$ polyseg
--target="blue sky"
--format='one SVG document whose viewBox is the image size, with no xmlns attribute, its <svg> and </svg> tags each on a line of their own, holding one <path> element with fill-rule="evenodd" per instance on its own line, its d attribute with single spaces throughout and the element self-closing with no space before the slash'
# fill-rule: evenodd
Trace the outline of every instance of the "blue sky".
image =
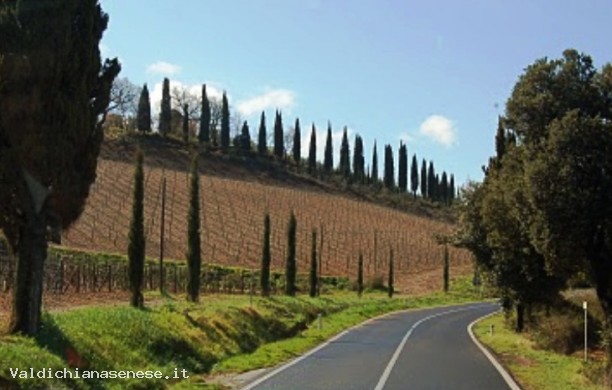
<svg viewBox="0 0 612 390">
<path fill-rule="evenodd" d="M 409 156 L 433 161 L 438 172 L 454 173 L 458 183 L 482 179 L 481 167 L 494 152 L 494 135 L 499 115 L 517 79 L 525 67 L 541 57 L 558 58 L 565 48 L 574 48 L 592 56 L 597 67 L 611 61 L 612 1 L 526 0 L 403 0 L 100 0 L 111 21 L 101 44 L 103 55 L 120 58 L 123 69 L 121 75 L 140 85 L 148 83 L 154 99 L 160 94 L 162 77 L 169 77 L 172 84 L 196 88 L 205 82 L 212 94 L 227 91 L 232 111 L 250 123 L 252 137 L 256 135 L 261 110 L 265 109 L 270 130 L 275 108 L 282 110 L 285 127 L 292 125 L 296 117 L 300 117 L 305 149 L 312 122 L 317 128 L 320 151 L 329 120 L 335 133 L 334 147 L 338 147 L 342 127 L 347 126 L 351 135 L 360 134 L 364 140 L 368 165 L 374 140 L 378 143 L 378 155 L 382 156 L 384 143 L 393 145 L 396 162 L 400 139 L 407 143 Z"/>
</svg>

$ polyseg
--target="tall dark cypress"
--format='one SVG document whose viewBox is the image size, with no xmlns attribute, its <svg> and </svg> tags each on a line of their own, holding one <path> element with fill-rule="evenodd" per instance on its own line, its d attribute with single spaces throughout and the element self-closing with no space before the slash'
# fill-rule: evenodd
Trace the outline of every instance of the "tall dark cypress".
<svg viewBox="0 0 612 390">
<path fill-rule="evenodd" d="M 434 200 L 436 188 L 435 189 L 436 183 L 436 179 L 434 167 L 432 161 L 429 162 L 427 177 L 428 177 L 427 189 L 428 191 L 428 197 L 430 200 Z"/>
<path fill-rule="evenodd" d="M 448 191 L 448 195 L 449 203 L 451 204 L 454 202 L 456 194 L 455 183 L 454 176 L 452 173 L 450 176 L 450 179 Z"/>
<path fill-rule="evenodd" d="M 343 131 L 343 135 L 340 152 L 339 170 L 341 175 L 345 178 L 349 178 L 351 173 L 350 166 L 350 149 L 348 139 L 347 131 L 347 127 L 345 126 Z"/>
<path fill-rule="evenodd" d="M 296 277 L 297 273 L 296 254 L 296 243 L 297 223 L 295 215 L 292 210 L 291 213 L 287 231 L 287 252 L 285 276 L 286 276 L 285 294 L 289 296 L 295 296 L 296 292 Z"/>
<path fill-rule="evenodd" d="M 361 252 L 360 250 L 358 259 L 357 282 L 357 289 L 358 295 L 360 298 L 362 294 L 364 289 L 363 276 L 363 256 Z"/>
<path fill-rule="evenodd" d="M 209 100 L 207 94 L 206 88 L 206 84 L 202 84 L 201 105 L 201 110 L 199 131 L 198 138 L 199 142 L 204 143 L 209 143 L 210 141 L 211 110 Z"/>
<path fill-rule="evenodd" d="M 274 153 L 275 157 L 279 159 L 283 159 L 285 151 L 284 146 L 284 135 L 281 112 L 277 111 L 276 112 L 274 127 Z"/>
<path fill-rule="evenodd" d="M 296 118 L 294 131 L 293 142 L 293 158 L 295 163 L 299 166 L 301 165 L 301 132 L 299 118 Z"/>
<path fill-rule="evenodd" d="M 364 156 L 363 143 L 362 138 L 358 135 L 355 136 L 355 141 L 353 159 L 353 173 L 356 181 L 363 184 L 365 180 L 365 170 L 364 163 L 365 165 Z"/>
<path fill-rule="evenodd" d="M 148 88 L 146 82 L 141 91 L 138 104 L 137 119 L 137 129 L 144 133 L 151 133 L 151 113 L 150 98 Z"/>
<path fill-rule="evenodd" d="M 443 171 L 440 184 L 439 193 L 439 197 L 442 202 L 446 205 L 449 205 L 448 188 L 449 187 L 447 173 Z"/>
<path fill-rule="evenodd" d="M 240 140 L 240 146 L 241 150 L 244 155 L 249 155 L 251 151 L 251 139 L 249 127 L 247 123 L 247 121 L 244 121 L 242 126 Z"/>
<path fill-rule="evenodd" d="M 229 148 L 230 140 L 230 117 L 228 100 L 225 91 L 224 91 L 222 99 L 222 105 L 221 128 L 221 149 L 226 152 Z"/>
<path fill-rule="evenodd" d="M 394 253 L 392 248 L 390 248 L 389 266 L 388 275 L 388 294 L 389 298 L 393 298 L 394 288 Z"/>
<path fill-rule="evenodd" d="M 427 164 L 425 159 L 422 160 L 421 171 L 420 185 L 421 187 L 421 195 L 423 199 L 427 198 L 428 196 L 428 191 L 427 187 L 428 183 L 427 170 Z"/>
<path fill-rule="evenodd" d="M 261 116 L 258 137 L 258 155 L 262 157 L 263 157 L 267 156 L 268 152 L 267 147 L 267 136 L 265 118 L 265 113 L 266 112 L 262 111 Z"/>
<path fill-rule="evenodd" d="M 412 159 L 411 166 L 411 190 L 413 194 L 413 197 L 416 198 L 416 193 L 419 187 L 419 177 L 418 164 L 416 154 L 414 154 Z"/>
<path fill-rule="evenodd" d="M 172 118 L 171 109 L 170 83 L 168 78 L 164 78 L 163 82 L 162 91 L 162 97 L 160 105 L 159 124 L 159 133 L 163 136 L 167 136 L 171 129 L 171 116 Z"/>
<path fill-rule="evenodd" d="M 371 173 L 370 173 L 372 184 L 377 185 L 379 180 L 378 169 L 378 164 L 377 147 L 376 142 L 375 140 L 373 148 L 372 162 Z"/>
<path fill-rule="evenodd" d="M 270 269 L 271 261 L 270 238 L 271 233 L 270 222 L 270 218 L 269 213 L 266 213 L 264 221 L 264 226 L 263 247 L 261 265 L 260 275 L 260 279 L 261 295 L 267 298 L 270 294 Z"/>
<path fill-rule="evenodd" d="M 388 143 L 385 147 L 385 166 L 384 181 L 384 185 L 388 190 L 393 190 L 395 185 L 394 176 L 394 167 L 393 154 L 392 147 Z"/>
<path fill-rule="evenodd" d="M 189 139 L 189 109 L 188 104 L 185 103 L 182 108 L 183 108 L 182 123 L 182 139 L 184 143 L 187 143 Z"/>
<path fill-rule="evenodd" d="M 317 287 L 319 282 L 318 278 L 317 261 L 317 255 L 316 244 L 317 246 L 316 230 L 312 229 L 311 248 L 311 258 L 309 276 L 309 293 L 310 297 L 316 297 L 318 289 Z"/>
<path fill-rule="evenodd" d="M 506 147 L 507 143 L 506 138 L 506 133 L 503 124 L 502 116 L 498 116 L 498 125 L 496 134 L 495 138 L 496 156 L 497 163 L 501 165 L 501 161 L 506 151 Z"/>
<path fill-rule="evenodd" d="M 309 174 L 314 175 L 316 172 L 316 155 L 317 151 L 316 140 L 316 131 L 314 123 L 313 122 L 312 127 L 309 149 L 308 164 L 308 170 Z"/>
<path fill-rule="evenodd" d="M 408 176 L 407 177 L 408 171 L 408 167 L 407 152 L 406 145 L 400 141 L 399 155 L 398 160 L 398 185 L 400 193 L 404 193 L 407 192 Z"/>
<path fill-rule="evenodd" d="M 128 238 L 129 242 L 128 247 L 128 277 L 130 286 L 131 296 L 130 304 L 134 307 L 142 308 L 144 304 L 144 300 L 142 292 L 142 288 L 144 276 L 145 244 L 146 245 L 144 229 L 144 185 L 143 162 L 143 154 L 141 150 L 137 150 L 134 177 L 134 183 L 132 213 Z"/>
<path fill-rule="evenodd" d="M 188 271 L 187 296 L 188 301 L 197 302 L 199 298 L 200 291 L 201 257 L 200 218 L 200 195 L 199 182 L 198 159 L 197 154 L 193 157 L 191 166 L 190 179 L 190 192 L 188 216 L 188 227 L 187 225 L 188 237 L 187 265 Z"/>
<path fill-rule="evenodd" d="M 328 126 L 326 144 L 324 152 L 324 169 L 326 173 L 330 173 L 333 169 L 333 153 L 332 136 L 331 123 L 328 122 Z"/>
</svg>

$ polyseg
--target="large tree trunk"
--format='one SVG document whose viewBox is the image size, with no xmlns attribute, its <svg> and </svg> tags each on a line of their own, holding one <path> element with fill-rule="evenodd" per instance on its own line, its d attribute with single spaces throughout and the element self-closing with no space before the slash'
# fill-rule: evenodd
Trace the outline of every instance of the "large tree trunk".
<svg viewBox="0 0 612 390">
<path fill-rule="evenodd" d="M 27 213 L 27 222 L 20 230 L 17 250 L 17 265 L 13 295 L 13 301 L 12 314 L 9 329 L 10 333 L 22 333 L 28 335 L 34 335 L 39 329 L 41 315 L 44 269 L 44 263 L 47 256 L 46 224 L 42 213 L 37 213 L 33 211 Z"/>
<path fill-rule="evenodd" d="M 605 258 L 601 258 L 593 264 L 594 273 L 596 284 L 596 290 L 598 298 L 604 314 L 604 321 L 603 326 L 604 332 L 602 333 L 603 337 L 608 338 L 608 340 L 603 339 L 607 360 L 607 366 L 606 364 L 608 378 L 612 380 L 612 346 L 610 342 L 612 337 L 612 266 L 611 261 Z"/>
</svg>

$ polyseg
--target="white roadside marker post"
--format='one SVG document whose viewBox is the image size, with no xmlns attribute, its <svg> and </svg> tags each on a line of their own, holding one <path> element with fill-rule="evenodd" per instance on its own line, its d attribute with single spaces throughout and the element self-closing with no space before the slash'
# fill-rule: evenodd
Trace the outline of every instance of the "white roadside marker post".
<svg viewBox="0 0 612 390">
<path fill-rule="evenodd" d="M 587 301 L 583 301 L 584 317 L 584 360 L 586 363 L 587 359 Z"/>
</svg>

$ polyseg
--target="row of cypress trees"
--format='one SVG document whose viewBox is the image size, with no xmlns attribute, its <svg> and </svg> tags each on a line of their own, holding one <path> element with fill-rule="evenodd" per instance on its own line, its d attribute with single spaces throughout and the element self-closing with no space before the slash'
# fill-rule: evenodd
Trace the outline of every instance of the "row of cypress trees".
<svg viewBox="0 0 612 390">
<path fill-rule="evenodd" d="M 334 169 L 333 145 L 331 123 L 328 123 L 323 162 L 319 165 L 316 158 L 317 148 L 317 138 L 314 123 L 312 126 L 308 156 L 302 162 L 301 147 L 302 132 L 299 118 L 295 120 L 292 150 L 288 154 L 285 148 L 285 137 L 281 111 L 276 110 L 274 119 L 272 156 L 279 161 L 286 161 L 289 154 L 298 168 L 305 163 L 307 173 L 321 177 L 328 177 L 333 173 L 352 183 L 368 185 L 376 189 L 383 187 L 392 192 L 411 193 L 416 198 L 419 191 L 422 198 L 450 205 L 455 200 L 456 190 L 453 175 L 445 172 L 441 174 L 436 173 L 433 162 L 422 159 L 420 173 L 416 154 L 413 155 L 409 174 L 407 147 L 402 141 L 399 147 L 397 171 L 397 183 L 392 145 L 387 144 L 384 148 L 384 175 L 379 178 L 377 144 L 374 142 L 371 166 L 366 168 L 365 164 L 363 139 L 356 134 L 353 146 L 352 164 L 347 128 L 343 130 L 338 167 Z M 219 135 L 217 138 L 217 125 L 219 121 L 212 116 L 212 103 L 207 94 L 206 85 L 202 84 L 198 142 L 208 145 L 217 146 L 225 153 L 230 149 L 230 109 L 225 91 L 222 97 Z M 248 123 L 244 120 L 240 133 L 233 139 L 233 147 L 239 154 L 260 156 L 265 158 L 270 157 L 265 112 L 262 112 L 258 131 L 257 146 L 253 147 Z M 169 78 L 165 78 L 163 83 L 158 130 L 162 136 L 167 136 L 171 130 L 171 103 Z M 151 133 L 151 109 L 148 89 L 146 83 L 142 88 L 137 115 L 137 128 L 144 133 Z M 183 140 L 188 143 L 189 133 L 189 108 L 183 105 Z"/>
</svg>

